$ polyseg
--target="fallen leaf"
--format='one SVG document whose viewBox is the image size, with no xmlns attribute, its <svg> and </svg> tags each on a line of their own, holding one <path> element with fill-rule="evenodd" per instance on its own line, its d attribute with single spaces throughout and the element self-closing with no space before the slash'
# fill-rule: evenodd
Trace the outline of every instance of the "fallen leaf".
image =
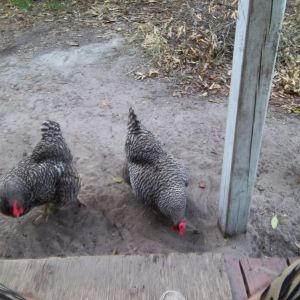
<svg viewBox="0 0 300 300">
<path fill-rule="evenodd" d="M 206 188 L 207 186 L 207 182 L 203 180 L 202 179 L 199 183 L 199 187 L 202 189 Z"/>
<path fill-rule="evenodd" d="M 149 72 L 148 76 L 151 77 L 157 77 L 159 74 L 159 69 L 155 69 L 153 68 L 149 70 Z"/>
<path fill-rule="evenodd" d="M 172 56 L 173 63 L 176 64 L 180 64 L 181 62 L 181 60 L 179 58 Z"/>
<path fill-rule="evenodd" d="M 179 26 L 177 29 L 177 39 L 178 39 L 184 34 L 185 34 L 186 31 L 185 26 Z"/>
<path fill-rule="evenodd" d="M 193 78 L 193 76 L 187 75 L 183 77 L 185 80 L 192 80 Z"/>
<path fill-rule="evenodd" d="M 300 114 L 300 108 L 292 108 L 291 111 L 293 113 Z"/>
<path fill-rule="evenodd" d="M 117 249 L 115 249 L 112 251 L 112 255 L 118 255 L 119 253 Z"/>
<path fill-rule="evenodd" d="M 123 178 L 119 176 L 115 176 L 114 178 L 113 176 L 113 182 L 117 184 L 119 184 L 123 182 Z"/>
<path fill-rule="evenodd" d="M 209 88 L 209 90 L 216 89 L 220 89 L 221 87 L 221 85 L 216 83 L 213 83 Z"/>
<path fill-rule="evenodd" d="M 271 220 L 271 225 L 273 229 L 276 229 L 278 227 L 279 221 L 277 215 L 274 215 Z"/>
<path fill-rule="evenodd" d="M 145 74 L 141 72 L 135 72 L 135 75 L 138 77 L 135 79 L 140 80 L 145 80 L 143 79 L 147 78 L 147 74 Z"/>
</svg>

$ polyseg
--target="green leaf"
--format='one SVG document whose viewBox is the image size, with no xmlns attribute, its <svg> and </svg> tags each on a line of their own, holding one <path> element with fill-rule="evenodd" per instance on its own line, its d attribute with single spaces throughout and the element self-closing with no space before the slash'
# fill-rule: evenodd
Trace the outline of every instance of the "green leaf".
<svg viewBox="0 0 300 300">
<path fill-rule="evenodd" d="M 300 108 L 292 108 L 291 112 L 296 114 L 300 114 Z"/>
<path fill-rule="evenodd" d="M 114 178 L 113 176 L 113 182 L 117 184 L 119 184 L 123 182 L 123 178 L 119 176 L 115 176 Z"/>
<path fill-rule="evenodd" d="M 275 215 L 272 217 L 271 224 L 272 228 L 275 229 L 278 227 L 279 221 L 277 215 Z"/>
</svg>

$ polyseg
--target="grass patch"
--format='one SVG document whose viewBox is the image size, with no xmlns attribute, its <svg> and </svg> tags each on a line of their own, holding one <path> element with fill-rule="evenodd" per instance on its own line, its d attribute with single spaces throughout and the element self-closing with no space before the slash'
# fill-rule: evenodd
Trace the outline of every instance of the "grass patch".
<svg viewBox="0 0 300 300">
<path fill-rule="evenodd" d="M 32 0 L 11 0 L 11 3 L 15 6 L 22 10 L 28 11 L 27 10 L 31 7 L 32 3 Z"/>
<path fill-rule="evenodd" d="M 64 3 L 58 0 L 50 0 L 46 2 L 46 5 L 47 9 L 54 11 L 56 11 L 63 10 L 65 7 Z"/>
</svg>

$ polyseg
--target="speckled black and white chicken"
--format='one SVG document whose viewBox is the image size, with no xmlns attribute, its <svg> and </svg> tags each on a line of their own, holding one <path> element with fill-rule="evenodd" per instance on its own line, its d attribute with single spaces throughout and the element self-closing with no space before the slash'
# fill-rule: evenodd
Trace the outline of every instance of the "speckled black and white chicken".
<svg viewBox="0 0 300 300">
<path fill-rule="evenodd" d="M 186 205 L 186 187 L 188 184 L 188 178 L 184 167 L 176 160 L 172 156 L 167 154 L 163 149 L 161 144 L 150 131 L 145 128 L 138 119 L 132 108 L 130 108 L 129 113 L 127 139 L 125 144 L 126 160 L 123 172 L 123 175 L 126 182 L 131 185 L 133 191 L 137 198 L 143 203 L 154 208 L 163 215 L 171 220 L 173 223 L 172 229 L 178 232 L 179 235 L 183 235 L 186 228 L 186 223 L 184 220 Z"/>
<path fill-rule="evenodd" d="M 57 208 L 76 200 L 80 189 L 80 178 L 74 165 L 72 155 L 63 137 L 59 124 L 53 121 L 44 121 L 41 128 L 42 137 L 39 143 L 38 143 L 29 157 L 21 161 L 10 171 L 0 178 L 0 209 L 3 214 L 14 217 L 19 217 L 27 213 L 34 207 L 46 204 L 44 214 L 45 217 L 50 204 Z"/>
</svg>

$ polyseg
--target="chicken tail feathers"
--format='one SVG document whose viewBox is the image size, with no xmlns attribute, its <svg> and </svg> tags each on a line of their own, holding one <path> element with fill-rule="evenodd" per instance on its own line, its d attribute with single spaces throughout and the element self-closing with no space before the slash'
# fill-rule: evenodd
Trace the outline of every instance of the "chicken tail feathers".
<svg viewBox="0 0 300 300">
<path fill-rule="evenodd" d="M 128 131 L 131 132 L 135 132 L 140 130 L 141 128 L 141 124 L 140 122 L 137 118 L 137 116 L 134 111 L 132 107 L 129 108 L 128 125 Z"/>
<path fill-rule="evenodd" d="M 44 121 L 41 126 L 42 137 L 44 138 L 47 137 L 55 137 L 62 136 L 62 134 L 60 126 L 57 122 L 48 120 L 46 121 Z"/>
</svg>

